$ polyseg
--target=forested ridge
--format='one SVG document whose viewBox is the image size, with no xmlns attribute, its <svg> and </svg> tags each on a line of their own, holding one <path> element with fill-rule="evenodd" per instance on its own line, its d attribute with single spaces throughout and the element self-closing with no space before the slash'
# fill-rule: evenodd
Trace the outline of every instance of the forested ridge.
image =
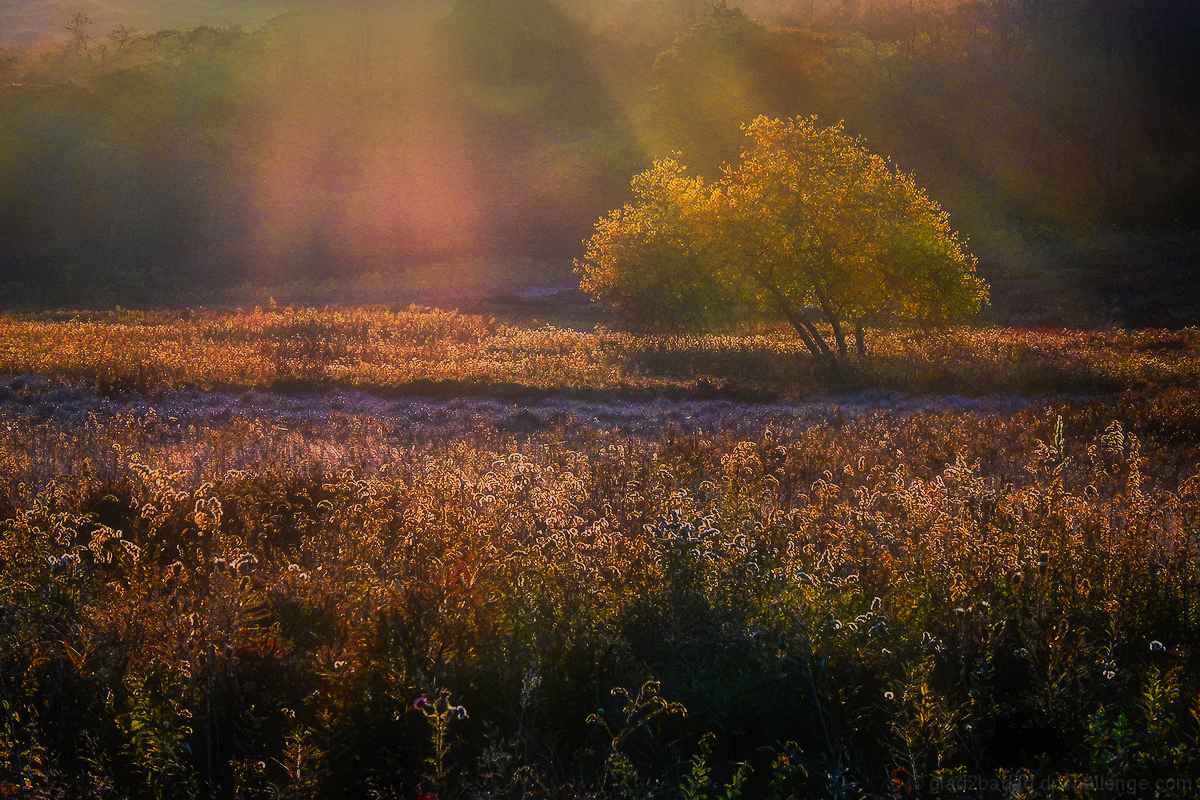
<svg viewBox="0 0 1200 800">
<path fill-rule="evenodd" d="M 386 286 L 413 265 L 492 254 L 569 260 L 602 213 L 629 198 L 629 177 L 675 150 L 700 174 L 714 174 L 746 146 L 740 126 L 757 116 L 812 115 L 836 123 L 915 176 L 969 237 L 1000 304 L 1028 266 L 1045 266 L 1100 306 L 1104 294 L 1127 289 L 1105 277 L 1129 260 L 1095 242 L 1154 236 L 1154 262 L 1171 263 L 1171 241 L 1193 250 L 1200 205 L 1200 88 L 1200 10 L 1181 0 L 986 0 L 982 2 L 747 2 L 744 8 L 688 2 L 601 3 L 594 0 L 461 0 L 402 13 L 366 3 L 286 14 L 255 30 L 203 27 L 188 31 L 95 31 L 84 17 L 67 20 L 69 42 L 0 51 L 0 306 L 235 303 L 247 287 L 301 281 L 328 287 L 331 301 L 372 299 L 336 295 L 337 286 Z M 1164 321 L 1188 322 L 1188 306 L 1179 304 Z M 1103 321 L 1096 306 L 1087 321 Z"/>
</svg>

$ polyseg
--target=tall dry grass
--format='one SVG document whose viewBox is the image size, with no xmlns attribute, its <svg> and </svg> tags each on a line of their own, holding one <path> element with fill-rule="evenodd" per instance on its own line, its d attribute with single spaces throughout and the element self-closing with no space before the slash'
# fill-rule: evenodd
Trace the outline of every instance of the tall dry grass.
<svg viewBox="0 0 1200 800">
<path fill-rule="evenodd" d="M 1190 797 L 1197 776 L 1200 481 L 1192 439 L 1097 403 L 1001 413 L 878 414 L 814 425 L 774 426 L 752 435 L 623 435 L 572 421 L 532 434 L 481 428 L 446 438 L 406 436 L 380 419 L 347 415 L 321 423 L 231 419 L 202 428 L 141 411 L 37 421 L 10 407 L 0 428 L 0 518 L 0 785 L 7 796 L 256 797 L 801 797 L 1103 797 L 1113 782 L 1146 781 L 1163 796 Z"/>
</svg>

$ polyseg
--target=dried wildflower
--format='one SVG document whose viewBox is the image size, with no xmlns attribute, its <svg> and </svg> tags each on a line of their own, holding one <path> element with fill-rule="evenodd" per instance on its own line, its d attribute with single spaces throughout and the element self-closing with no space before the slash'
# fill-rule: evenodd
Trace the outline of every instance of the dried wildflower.
<svg viewBox="0 0 1200 800">
<path fill-rule="evenodd" d="M 229 566 L 236 571 L 240 571 L 244 569 L 258 564 L 258 559 L 253 553 L 241 553 L 230 562 Z"/>
<path fill-rule="evenodd" d="M 65 553 L 57 558 L 49 555 L 48 560 L 51 565 L 60 569 L 73 570 L 79 569 L 82 565 L 82 561 L 79 555 L 75 553 Z"/>
</svg>

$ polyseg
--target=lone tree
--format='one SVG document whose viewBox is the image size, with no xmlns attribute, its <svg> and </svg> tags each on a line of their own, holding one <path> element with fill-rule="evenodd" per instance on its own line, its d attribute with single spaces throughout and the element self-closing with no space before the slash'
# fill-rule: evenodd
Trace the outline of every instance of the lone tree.
<svg viewBox="0 0 1200 800">
<path fill-rule="evenodd" d="M 636 200 L 602 218 L 576 265 L 583 289 L 610 305 L 636 326 L 654 328 L 704 328 L 767 317 L 782 318 L 792 325 L 813 356 L 830 365 L 848 357 L 847 336 L 852 329 L 859 357 L 866 353 L 864 323 L 896 317 L 935 325 L 977 310 L 987 297 L 986 284 L 974 274 L 975 261 L 948 224 L 948 215 L 906 175 L 844 133 L 841 125 L 819 128 L 815 117 L 776 120 L 760 117 L 743 128 L 753 142 L 736 166 L 725 166 L 721 179 L 712 183 L 688 175 L 676 159 L 661 160 L 632 180 Z"/>
<path fill-rule="evenodd" d="M 69 47 L 79 54 L 86 54 L 91 44 L 92 38 L 90 30 L 93 23 L 84 13 L 76 11 L 72 16 L 65 28 L 72 38 Z"/>
</svg>

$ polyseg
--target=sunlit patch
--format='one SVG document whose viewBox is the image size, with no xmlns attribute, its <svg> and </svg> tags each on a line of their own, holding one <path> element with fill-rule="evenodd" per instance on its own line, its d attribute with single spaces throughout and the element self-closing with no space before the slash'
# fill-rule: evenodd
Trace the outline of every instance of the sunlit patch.
<svg viewBox="0 0 1200 800">
<path fill-rule="evenodd" d="M 281 130 L 274 138 L 274 146 L 268 150 L 267 158 L 257 165 L 251 179 L 254 184 L 251 238 L 255 241 L 258 258 L 284 264 L 296 261 L 312 233 L 324 219 L 316 205 L 325 194 L 318 189 L 312 141 L 300 129 Z"/>
<path fill-rule="evenodd" d="M 469 249 L 478 240 L 481 217 L 478 205 L 480 188 L 471 165 L 469 145 L 456 131 L 427 126 L 394 145 L 377 147 L 349 177 L 343 205 L 338 207 L 335 225 L 347 248 L 364 261 L 379 255 L 395 257 L 406 249 L 421 252 L 453 252 Z"/>
<path fill-rule="evenodd" d="M 333 120 L 308 120 L 292 114 L 271 126 L 264 159 L 250 168 L 254 202 L 252 230 L 257 257 L 275 273 L 286 273 L 288 266 L 329 259 L 339 262 L 318 264 L 319 268 L 341 272 L 399 260 L 407 254 L 456 252 L 470 249 L 479 240 L 481 219 L 478 203 L 481 188 L 472 168 L 469 143 L 448 124 L 428 123 L 389 138 L 369 128 L 332 130 Z"/>
</svg>

